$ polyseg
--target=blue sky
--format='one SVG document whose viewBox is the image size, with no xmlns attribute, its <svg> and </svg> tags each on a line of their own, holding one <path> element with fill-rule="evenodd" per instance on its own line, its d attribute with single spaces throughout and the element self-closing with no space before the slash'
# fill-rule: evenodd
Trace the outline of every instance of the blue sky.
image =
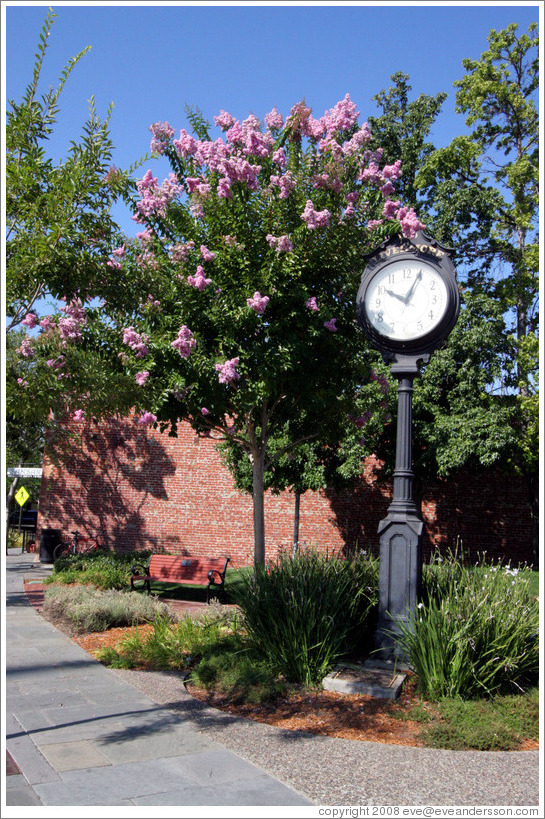
<svg viewBox="0 0 545 819">
<path fill-rule="evenodd" d="M 538 2 L 490 3 L 367 4 L 354 3 L 216 4 L 197 3 L 53 4 L 55 18 L 41 80 L 42 91 L 55 84 L 65 62 L 89 44 L 92 48 L 74 70 L 61 96 L 61 110 L 50 148 L 52 157 L 63 157 L 71 139 L 77 139 L 87 114 L 87 100 L 94 94 L 98 113 L 104 115 L 110 102 L 115 103 L 111 123 L 115 164 L 124 168 L 149 151 L 149 124 L 167 119 L 177 132 L 188 125 L 184 111 L 185 103 L 199 107 L 211 122 L 222 108 L 241 119 L 251 112 L 262 118 L 274 105 L 286 116 L 293 104 L 304 97 L 318 118 L 348 92 L 361 113 L 360 123 L 379 112 L 372 97 L 389 86 L 391 74 L 399 70 L 409 75 L 413 97 L 447 91 L 448 96 L 432 137 L 438 148 L 466 129 L 462 116 L 454 114 L 454 81 L 464 75 L 462 60 L 466 57 L 478 58 L 486 48 L 490 29 L 500 30 L 515 21 L 522 32 L 539 17 Z M 5 98 L 19 100 L 31 78 L 38 39 L 49 3 L 3 3 L 5 47 Z M 123 204 L 115 212 L 122 229 L 133 235 L 137 228 Z M 151 159 L 138 175 L 150 167 L 161 180 L 168 172 L 167 165 Z"/>
</svg>

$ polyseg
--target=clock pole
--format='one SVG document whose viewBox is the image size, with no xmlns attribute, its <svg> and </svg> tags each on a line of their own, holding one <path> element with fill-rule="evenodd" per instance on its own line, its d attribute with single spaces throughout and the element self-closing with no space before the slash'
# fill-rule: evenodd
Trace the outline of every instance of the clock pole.
<svg viewBox="0 0 545 819">
<path fill-rule="evenodd" d="M 375 643 L 382 660 L 405 660 L 397 645 L 401 623 L 406 623 L 420 596 L 422 575 L 422 541 L 423 523 L 413 497 L 414 474 L 412 470 L 412 408 L 413 382 L 418 373 L 419 358 L 403 356 L 391 366 L 391 371 L 398 381 L 398 407 L 395 468 L 393 480 L 393 497 L 386 517 L 379 524 L 378 531 L 380 542 L 379 608 Z"/>
<path fill-rule="evenodd" d="M 356 312 L 359 323 L 373 346 L 380 351 L 385 362 L 391 363 L 391 372 L 398 382 L 398 407 L 395 469 L 393 483 L 393 497 L 386 516 L 379 524 L 380 555 L 378 623 L 375 642 L 378 655 L 385 661 L 406 660 L 398 642 L 403 625 L 408 623 L 420 597 L 422 578 L 422 538 L 424 525 L 413 498 L 412 443 L 412 405 L 413 383 L 421 365 L 429 362 L 431 354 L 445 343 L 458 318 L 460 307 L 460 297 L 450 249 L 444 247 L 420 230 L 412 240 L 393 235 L 368 256 L 357 297 Z"/>
</svg>

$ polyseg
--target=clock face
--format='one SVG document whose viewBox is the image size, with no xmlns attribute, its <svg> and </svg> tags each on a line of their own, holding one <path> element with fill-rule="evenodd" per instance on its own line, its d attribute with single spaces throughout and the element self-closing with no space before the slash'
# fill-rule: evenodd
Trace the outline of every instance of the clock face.
<svg viewBox="0 0 545 819">
<path fill-rule="evenodd" d="M 367 318 L 378 334 L 386 338 L 401 341 L 411 341 L 427 335 L 441 322 L 447 310 L 448 303 L 447 287 L 443 278 L 433 266 L 414 259 L 399 259 L 381 268 L 372 278 L 366 289 L 364 304 Z"/>
</svg>

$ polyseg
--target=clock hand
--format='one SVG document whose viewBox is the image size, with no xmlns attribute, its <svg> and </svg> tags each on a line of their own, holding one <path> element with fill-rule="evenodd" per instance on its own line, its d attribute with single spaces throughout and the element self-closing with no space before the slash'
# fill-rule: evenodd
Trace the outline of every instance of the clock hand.
<svg viewBox="0 0 545 819">
<path fill-rule="evenodd" d="M 402 300 L 406 306 L 407 305 L 416 287 L 417 283 L 421 280 L 422 276 L 422 270 L 420 270 L 414 280 L 409 290 L 405 296 Z"/>
<path fill-rule="evenodd" d="M 390 290 L 386 289 L 386 291 L 385 292 L 403 302 L 405 302 L 405 298 L 402 296 Z"/>
</svg>

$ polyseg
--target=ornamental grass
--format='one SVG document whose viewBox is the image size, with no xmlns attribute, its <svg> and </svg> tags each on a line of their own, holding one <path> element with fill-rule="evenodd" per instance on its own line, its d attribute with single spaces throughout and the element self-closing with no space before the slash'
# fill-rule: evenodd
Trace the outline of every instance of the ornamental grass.
<svg viewBox="0 0 545 819">
<path fill-rule="evenodd" d="M 339 659 L 365 644 L 372 636 L 377 603 L 378 583 L 378 560 L 365 555 L 343 559 L 320 554 L 310 548 L 293 555 L 282 551 L 276 561 L 267 567 L 256 566 L 254 574 L 246 578 L 237 591 L 237 602 L 243 614 L 243 624 L 252 648 L 271 670 L 289 681 L 311 686 L 318 684 Z"/>
<path fill-rule="evenodd" d="M 414 610 L 407 624 L 401 624 L 400 644 L 417 676 L 420 693 L 429 701 L 437 701 L 445 697 L 468 700 L 526 691 L 538 683 L 539 671 L 538 600 L 530 589 L 530 569 L 483 563 L 475 567 L 468 567 L 454 554 L 444 559 L 438 558 L 424 568 L 422 600 Z"/>
</svg>

